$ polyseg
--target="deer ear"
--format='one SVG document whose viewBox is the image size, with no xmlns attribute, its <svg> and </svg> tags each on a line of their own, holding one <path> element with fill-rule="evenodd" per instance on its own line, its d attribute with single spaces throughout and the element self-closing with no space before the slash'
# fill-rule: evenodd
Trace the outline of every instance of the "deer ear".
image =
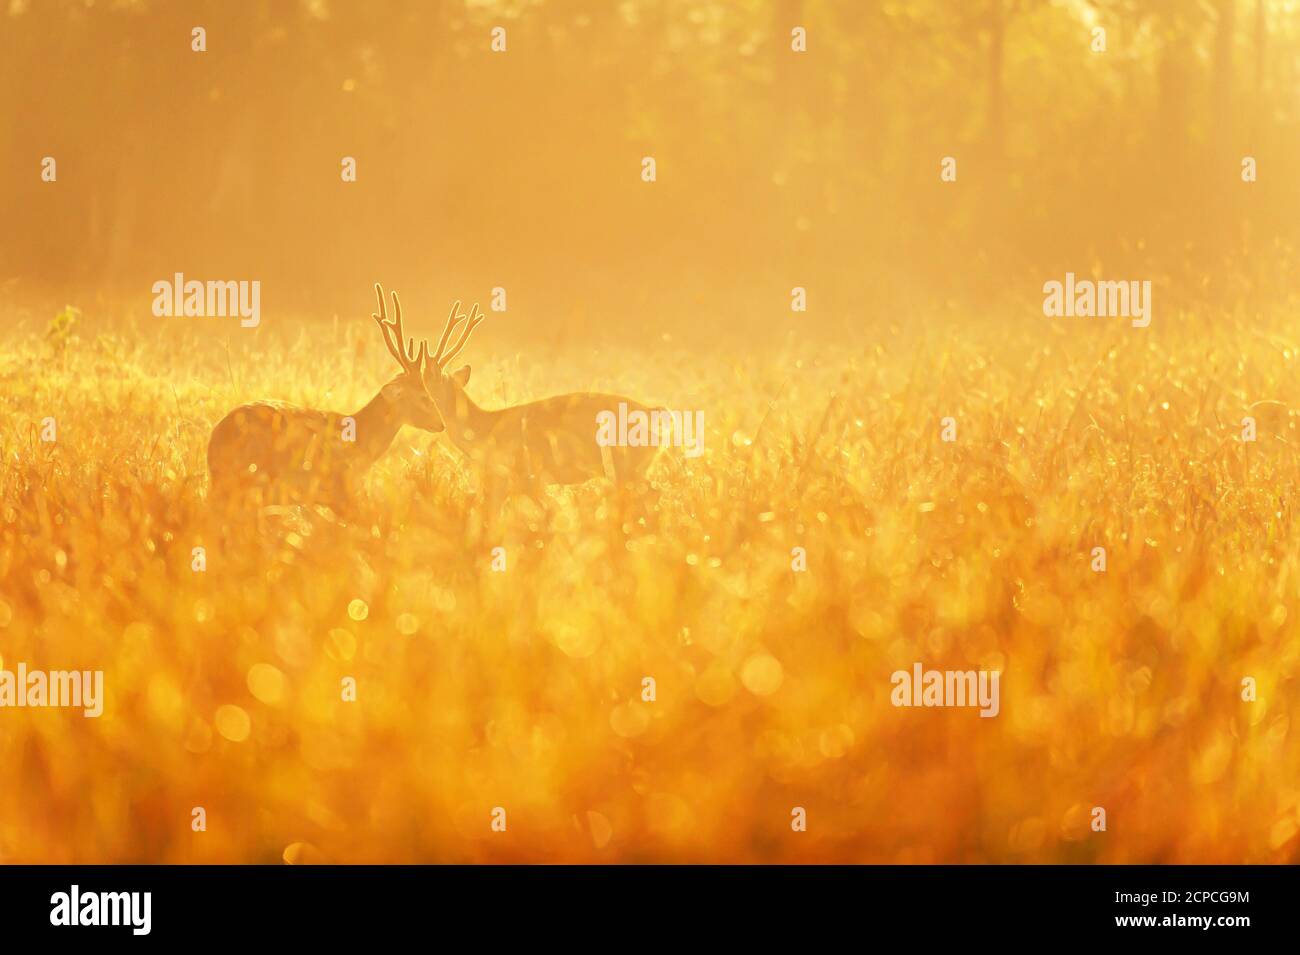
<svg viewBox="0 0 1300 955">
<path fill-rule="evenodd" d="M 453 372 L 451 376 L 456 383 L 463 387 L 465 386 L 470 378 L 471 370 L 470 366 L 467 364 Z"/>
<path fill-rule="evenodd" d="M 402 380 L 393 380 L 388 383 L 381 389 L 381 393 L 386 400 L 390 402 L 399 402 L 403 399 L 404 389 Z"/>
</svg>

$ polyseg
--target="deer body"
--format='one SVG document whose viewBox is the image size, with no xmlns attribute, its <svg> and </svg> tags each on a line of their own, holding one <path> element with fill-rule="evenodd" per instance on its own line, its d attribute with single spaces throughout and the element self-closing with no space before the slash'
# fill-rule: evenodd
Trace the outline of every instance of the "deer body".
<svg viewBox="0 0 1300 955">
<path fill-rule="evenodd" d="M 433 361 L 425 367 L 425 385 L 450 423 L 448 434 L 453 444 L 475 462 L 488 485 L 487 496 L 491 505 L 503 496 L 502 487 L 523 481 L 536 491 L 546 485 L 573 485 L 606 475 L 618 483 L 628 482 L 643 473 L 657 450 L 654 446 L 602 447 L 597 441 L 598 415 L 625 405 L 628 409 L 650 412 L 651 407 L 625 397 L 596 393 L 570 393 L 497 410 L 480 408 L 464 391 L 471 371 L 468 364 L 449 374 L 445 368 L 462 349 L 483 318 L 475 304 L 468 317 L 458 315 L 461 302 L 454 302 Z M 444 350 L 448 337 L 463 320 L 467 323 L 457 343 Z"/>
<path fill-rule="evenodd" d="M 387 322 L 382 290 L 376 285 L 381 314 L 375 316 L 388 347 L 403 369 L 363 408 L 351 416 L 264 400 L 240 406 L 229 413 L 214 427 L 206 452 L 213 493 L 223 496 L 259 489 L 276 500 L 321 501 L 339 506 L 353 500 L 365 471 L 388 449 L 402 425 L 409 424 L 430 432 L 441 432 L 445 425 L 435 402 L 423 384 L 423 368 L 428 359 L 427 344 L 422 343 L 418 352 L 402 343 L 400 303 L 393 292 L 396 320 Z"/>
<path fill-rule="evenodd" d="M 485 410 L 473 402 L 456 376 L 447 376 L 447 382 L 434 395 L 448 423 L 447 435 L 455 446 L 478 464 L 481 469 L 499 476 L 526 477 L 530 483 L 545 485 L 574 485 L 607 475 L 620 484 L 631 480 L 643 473 L 658 448 L 647 446 L 622 446 L 603 448 L 596 441 L 598 414 L 626 405 L 629 410 L 653 411 L 649 406 L 621 396 L 596 393 L 568 393 L 498 410 Z M 468 367 L 456 373 L 467 379 Z"/>
<path fill-rule="evenodd" d="M 380 393 L 354 416 L 298 407 L 281 402 L 260 401 L 240 406 L 226 415 L 214 429 L 208 447 L 208 464 L 214 491 L 241 491 L 257 487 L 281 489 L 288 498 L 315 500 L 338 500 L 355 496 L 361 477 L 392 444 L 404 419 Z"/>
</svg>

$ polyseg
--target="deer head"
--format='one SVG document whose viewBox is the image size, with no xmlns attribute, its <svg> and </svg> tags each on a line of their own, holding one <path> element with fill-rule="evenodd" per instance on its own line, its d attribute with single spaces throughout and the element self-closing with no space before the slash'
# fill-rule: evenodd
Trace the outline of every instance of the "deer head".
<svg viewBox="0 0 1300 955">
<path fill-rule="evenodd" d="M 476 302 L 468 316 L 459 314 L 462 302 L 458 300 L 453 303 L 433 360 L 425 366 L 425 384 L 440 408 L 455 412 L 458 394 L 462 392 L 470 377 L 470 365 L 464 365 L 452 372 L 446 371 L 451 362 L 464 348 L 473 332 L 484 319 Z M 462 322 L 466 322 L 458 338 L 449 345 L 449 340 L 453 333 Z"/>
<path fill-rule="evenodd" d="M 378 324 L 388 349 L 403 370 L 383 387 L 380 394 L 398 420 L 430 432 L 442 432 L 446 427 L 437 405 L 425 383 L 426 370 L 430 364 L 427 341 L 422 340 L 417 351 L 413 337 L 404 344 L 401 307 L 397 293 L 393 291 L 394 317 L 390 322 L 387 317 L 383 290 L 377 282 L 375 286 L 379 311 L 371 316 Z"/>
</svg>

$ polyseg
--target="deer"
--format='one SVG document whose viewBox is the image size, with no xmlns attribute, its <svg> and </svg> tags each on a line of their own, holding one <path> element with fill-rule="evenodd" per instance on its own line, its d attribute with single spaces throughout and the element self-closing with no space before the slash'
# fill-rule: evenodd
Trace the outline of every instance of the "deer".
<svg viewBox="0 0 1300 955">
<path fill-rule="evenodd" d="M 628 484 L 643 475 L 660 448 L 652 446 L 602 446 L 597 440 L 597 416 L 621 408 L 644 412 L 663 411 L 626 397 L 588 392 L 563 394 L 491 411 L 480 406 L 465 392 L 472 371 L 468 363 L 449 373 L 447 369 L 485 318 L 476 302 L 468 315 L 460 314 L 462 302 L 458 299 L 452 306 L 432 363 L 425 367 L 425 383 L 447 422 L 446 436 L 457 449 L 473 461 L 482 479 L 489 513 L 503 500 L 508 490 L 524 483 L 538 500 L 542 487 L 576 485 L 601 477 L 610 478 L 616 486 Z M 464 325 L 456 342 L 447 348 L 447 341 L 463 321 Z"/>
<path fill-rule="evenodd" d="M 413 338 L 404 343 L 401 305 L 397 292 L 392 292 L 393 319 L 387 317 L 383 288 L 376 282 L 378 313 L 373 315 L 389 352 L 402 369 L 364 407 L 350 415 L 299 407 L 276 401 L 264 400 L 242 405 L 228 413 L 213 429 L 207 449 L 211 496 L 226 498 L 259 489 L 272 499 L 327 503 L 338 509 L 355 501 L 362 476 L 390 446 L 404 424 L 433 433 L 442 432 L 446 426 L 437 405 L 425 386 L 424 372 L 430 361 L 427 341 L 422 340 L 417 351 Z"/>
</svg>

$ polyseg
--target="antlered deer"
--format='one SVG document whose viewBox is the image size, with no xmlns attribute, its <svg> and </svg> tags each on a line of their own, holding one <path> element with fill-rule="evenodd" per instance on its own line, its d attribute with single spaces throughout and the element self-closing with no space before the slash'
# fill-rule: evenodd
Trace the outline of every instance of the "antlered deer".
<svg viewBox="0 0 1300 955">
<path fill-rule="evenodd" d="M 492 411 L 478 406 L 464 390 L 471 374 L 468 364 L 449 374 L 446 369 L 484 319 L 476 303 L 468 316 L 458 315 L 461 301 L 453 303 L 434 361 L 425 367 L 425 382 L 448 423 L 447 434 L 455 446 L 474 461 L 487 486 L 486 495 L 490 506 L 498 501 L 507 485 L 523 483 L 538 492 L 543 485 L 573 485 L 606 475 L 621 485 L 643 474 L 659 448 L 651 446 L 600 446 L 596 440 L 598 415 L 624 405 L 631 410 L 648 412 L 656 409 L 622 396 L 585 392 L 560 395 Z M 462 321 L 466 323 L 458 341 L 444 352 L 447 339 Z"/>
<path fill-rule="evenodd" d="M 366 470 L 391 444 L 401 426 L 407 424 L 431 432 L 443 432 L 445 425 L 437 406 L 424 385 L 424 370 L 430 359 L 426 340 L 416 350 L 412 339 L 404 345 L 400 300 L 393 291 L 394 320 L 388 321 L 383 290 L 376 283 L 379 311 L 374 316 L 388 349 L 402 369 L 367 405 L 350 416 L 267 401 L 252 402 L 232 410 L 213 429 L 207 452 L 212 492 L 221 496 L 260 488 L 272 498 L 311 501 L 341 505 L 351 501 Z"/>
</svg>

